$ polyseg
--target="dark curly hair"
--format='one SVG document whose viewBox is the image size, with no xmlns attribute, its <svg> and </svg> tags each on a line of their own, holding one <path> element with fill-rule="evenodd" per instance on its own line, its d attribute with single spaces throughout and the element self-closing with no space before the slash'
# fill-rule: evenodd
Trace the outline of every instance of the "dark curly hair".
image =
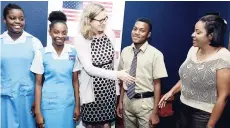
<svg viewBox="0 0 230 128">
<path fill-rule="evenodd" d="M 52 11 L 49 15 L 48 19 L 51 23 L 49 26 L 50 29 L 52 29 L 55 24 L 60 22 L 66 25 L 67 18 L 65 14 L 63 12 L 59 11 Z"/>
</svg>

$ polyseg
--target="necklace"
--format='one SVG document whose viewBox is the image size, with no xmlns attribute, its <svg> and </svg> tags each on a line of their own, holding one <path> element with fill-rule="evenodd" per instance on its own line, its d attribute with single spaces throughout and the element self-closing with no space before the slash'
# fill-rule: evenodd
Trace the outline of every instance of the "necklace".
<svg viewBox="0 0 230 128">
<path fill-rule="evenodd" d="M 202 54 L 200 51 L 199 53 L 200 49 L 200 47 L 197 52 L 196 57 L 197 62 L 199 62 L 207 60 L 218 52 L 222 47 L 219 47 L 212 52 L 207 54 Z"/>
</svg>

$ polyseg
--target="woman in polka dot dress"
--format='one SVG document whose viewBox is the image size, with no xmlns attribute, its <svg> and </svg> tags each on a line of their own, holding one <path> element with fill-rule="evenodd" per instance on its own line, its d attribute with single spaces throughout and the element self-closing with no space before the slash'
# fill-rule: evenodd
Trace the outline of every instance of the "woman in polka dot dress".
<svg viewBox="0 0 230 128">
<path fill-rule="evenodd" d="M 95 102 L 90 103 L 82 105 L 82 118 L 83 122 L 91 124 L 93 124 L 96 122 L 102 124 L 106 123 L 107 122 L 111 122 L 115 120 L 116 114 L 115 112 L 116 108 L 116 94 L 115 81 L 110 79 L 93 76 L 94 93 L 95 97 Z M 104 69 L 113 70 L 113 62 L 114 50 L 112 45 L 110 41 L 105 34 L 104 36 L 93 38 L 91 46 L 92 53 L 91 51 L 92 57 L 93 65 Z"/>
<path fill-rule="evenodd" d="M 78 56 L 83 68 L 80 75 L 79 79 L 80 83 L 80 96 L 82 121 L 86 126 L 86 128 L 93 128 L 99 126 L 99 127 L 110 128 L 113 121 L 115 121 L 116 115 L 116 91 L 119 92 L 119 88 L 117 82 L 118 79 L 122 80 L 129 83 L 133 82 L 135 79 L 124 71 L 115 71 L 117 67 L 113 64 L 118 62 L 117 57 L 115 53 L 114 36 L 111 32 L 106 32 L 107 29 L 105 29 L 108 18 L 104 6 L 100 5 L 92 3 L 92 4 L 87 5 L 82 14 L 80 24 L 80 31 L 75 40 L 75 45 Z"/>
</svg>

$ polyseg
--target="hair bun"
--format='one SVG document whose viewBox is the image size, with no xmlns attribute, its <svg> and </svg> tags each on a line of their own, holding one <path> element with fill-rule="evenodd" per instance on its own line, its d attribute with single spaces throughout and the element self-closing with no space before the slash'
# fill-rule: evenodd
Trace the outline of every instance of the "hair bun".
<svg viewBox="0 0 230 128">
<path fill-rule="evenodd" d="M 63 12 L 59 11 L 52 11 L 49 15 L 48 21 L 49 19 L 50 22 L 57 21 L 62 21 L 66 22 L 67 21 L 67 17 L 66 16 Z"/>
</svg>

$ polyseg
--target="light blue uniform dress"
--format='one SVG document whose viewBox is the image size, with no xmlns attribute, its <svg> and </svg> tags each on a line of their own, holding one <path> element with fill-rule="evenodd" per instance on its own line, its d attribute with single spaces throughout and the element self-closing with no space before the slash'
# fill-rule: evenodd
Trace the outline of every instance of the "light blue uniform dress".
<svg viewBox="0 0 230 128">
<path fill-rule="evenodd" d="M 75 103 L 74 91 L 72 81 L 72 74 L 75 62 L 76 54 L 76 53 L 75 49 L 71 48 L 71 52 L 68 52 L 68 59 L 54 59 L 51 52 L 45 52 L 45 48 L 41 49 L 42 61 L 43 59 L 44 75 L 45 78 L 42 89 L 41 108 L 42 114 L 44 118 L 45 122 L 45 128 L 72 128 L 76 127 L 73 118 Z"/>
<path fill-rule="evenodd" d="M 34 57 L 34 50 L 32 40 L 33 36 L 27 36 L 25 42 L 26 43 L 11 44 L 4 42 L 3 38 L 0 39 L 1 45 L 1 82 L 1 128 L 35 128 L 35 122 L 33 117 L 31 114 L 31 107 L 34 100 L 34 95 L 35 79 L 34 74 L 30 71 L 30 67 Z"/>
</svg>

